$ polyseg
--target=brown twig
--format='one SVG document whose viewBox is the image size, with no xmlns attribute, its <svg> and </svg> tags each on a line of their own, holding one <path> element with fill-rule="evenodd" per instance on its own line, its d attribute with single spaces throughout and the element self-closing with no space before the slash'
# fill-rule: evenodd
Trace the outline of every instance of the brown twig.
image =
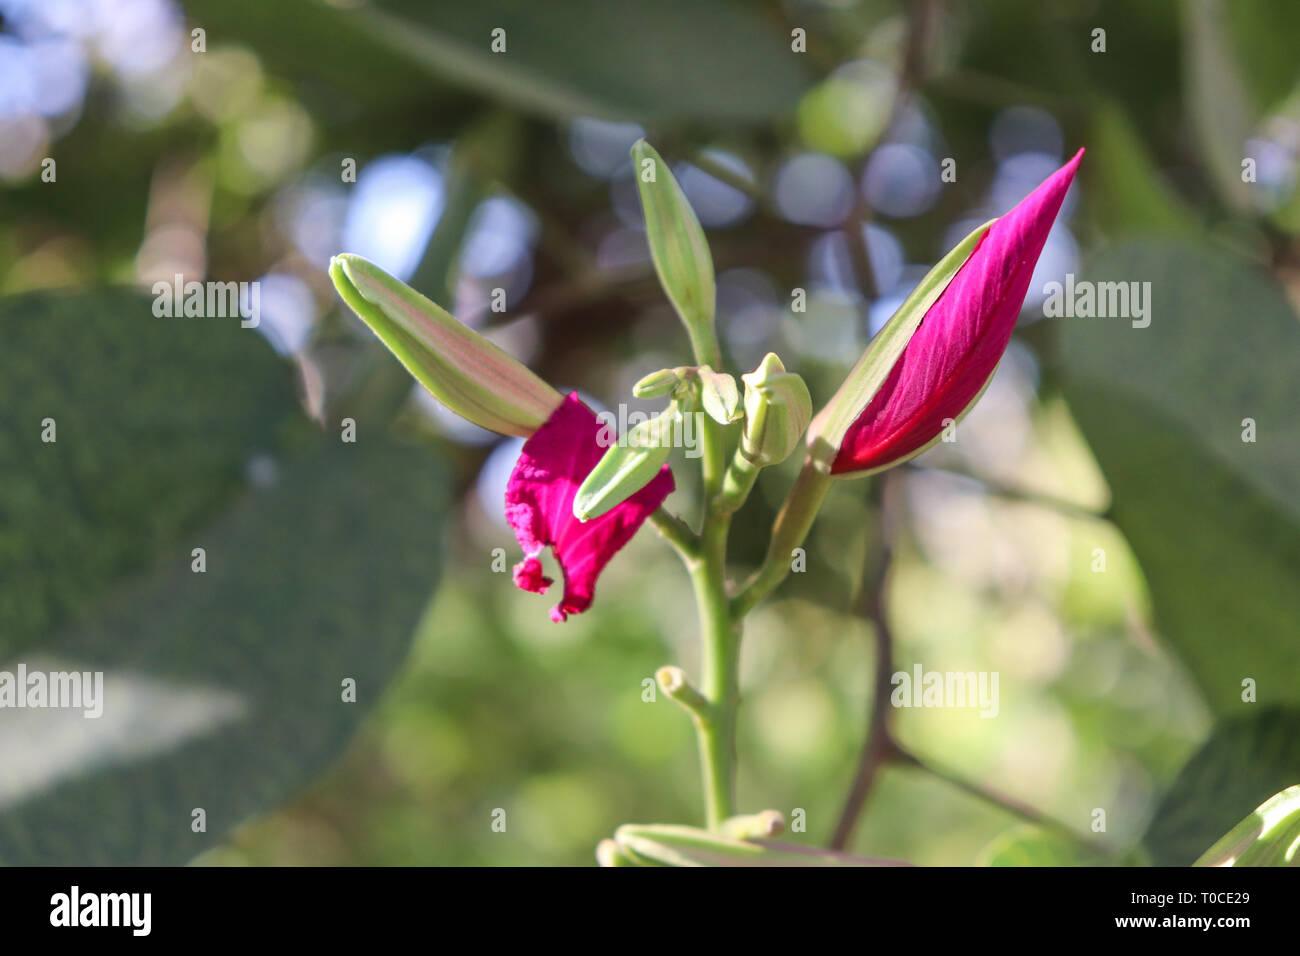
<svg viewBox="0 0 1300 956">
<path fill-rule="evenodd" d="M 893 660 L 893 637 L 888 624 L 885 603 L 885 591 L 901 504 L 901 484 L 897 471 L 885 472 L 876 484 L 880 527 L 874 554 L 870 550 L 864 565 L 863 579 L 856 605 L 858 613 L 872 624 L 874 634 L 875 666 L 873 697 L 868 711 L 867 732 L 859 758 L 857 770 L 829 845 L 832 849 L 841 850 L 847 847 L 883 765 L 896 758 L 899 750 L 889 731 L 888 719 Z"/>
</svg>

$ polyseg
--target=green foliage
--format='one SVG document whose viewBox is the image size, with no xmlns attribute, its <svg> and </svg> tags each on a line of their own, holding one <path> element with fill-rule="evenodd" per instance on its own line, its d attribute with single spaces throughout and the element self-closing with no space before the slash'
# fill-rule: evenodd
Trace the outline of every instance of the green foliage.
<svg viewBox="0 0 1300 956">
<path fill-rule="evenodd" d="M 436 75 L 523 108 L 552 116 L 593 114 L 625 119 L 693 118 L 718 122 L 758 122 L 791 109 L 806 80 L 801 66 L 782 37 L 753 8 L 726 0 L 665 0 L 651 5 L 630 6 L 593 0 L 575 0 L 554 6 L 515 0 L 479 0 L 471 5 L 444 0 L 386 0 L 354 14 L 356 27 L 380 37 Z M 744 76 L 745 83 L 717 82 L 718 78 Z M 499 37 L 505 46 L 494 53 L 493 40 Z"/>
<path fill-rule="evenodd" d="M 991 867 L 1023 867 L 1078 866 L 1096 863 L 1096 859 L 1081 851 L 1077 845 L 1059 836 L 1030 825 L 1020 825 L 1009 829 L 990 842 L 981 852 L 976 864 Z"/>
<path fill-rule="evenodd" d="M 139 295 L 109 291 L 79 295 L 35 295 L 7 301 L 0 321 L 21 351 L 6 351 L 6 384 L 23 413 L 9 420 L 5 488 L 25 489 L 14 521 L 5 523 L 17 563 L 2 584 L 16 642 L 5 648 L 4 663 L 25 662 L 30 669 L 104 671 L 104 715 L 87 720 L 79 710 L 6 711 L 4 734 L 22 737 L 22 759 L 10 759 L 0 791 L 0 862 L 7 864 L 180 864 L 226 837 L 236 823 L 283 800 L 333 760 L 404 657 L 438 569 L 445 479 L 428 455 L 386 437 L 383 422 L 360 421 L 357 444 L 314 434 L 292 406 L 291 375 L 260 336 L 230 319 L 155 318 Z M 39 444 L 42 415 L 57 419 L 57 443 Z M 192 548 L 204 548 L 203 572 L 194 571 Z M 355 703 L 345 702 L 343 680 L 355 681 Z M 195 808 L 205 811 L 205 830 L 192 830 Z"/>
<path fill-rule="evenodd" d="M 1300 709 L 1268 708 L 1254 714 L 1223 721 L 1182 770 L 1153 816 L 1143 841 L 1156 866 L 1187 866 L 1201 858 L 1219 839 L 1269 797 L 1300 782 Z"/>
<path fill-rule="evenodd" d="M 125 289 L 83 293 L 31 294 L 0 300 L 0 387 L 6 412 L 0 427 L 0 557 L 0 660 L 32 646 L 74 621 L 126 577 L 143 571 L 156 556 L 170 549 L 183 564 L 189 549 L 183 538 L 215 515 L 241 488 L 250 456 L 275 449 L 278 430 L 297 407 L 289 371 L 260 336 L 231 319 L 155 318 L 148 298 Z M 56 442 L 42 442 L 43 420 L 54 420 Z"/>
<path fill-rule="evenodd" d="M 1294 480 L 1300 451 L 1300 381 L 1294 373 L 1294 356 L 1300 353 L 1300 325 L 1280 289 L 1254 267 L 1226 250 L 1174 243 L 1133 242 L 1101 252 L 1085 270 L 1088 281 L 1150 281 L 1150 327 L 1134 328 L 1126 318 L 1069 318 L 1061 320 L 1068 400 L 1112 488 L 1114 518 L 1131 543 L 1147 578 L 1162 636 L 1192 673 L 1212 708 L 1223 715 L 1241 712 L 1244 680 L 1257 681 L 1259 700 L 1271 703 L 1300 702 L 1300 656 L 1296 652 L 1295 624 L 1300 614 L 1300 493 Z M 1256 441 L 1244 441 L 1248 418 L 1254 420 Z"/>
<path fill-rule="evenodd" d="M 1292 786 L 1268 799 L 1196 861 L 1196 866 L 1300 866 L 1300 786 Z"/>
</svg>

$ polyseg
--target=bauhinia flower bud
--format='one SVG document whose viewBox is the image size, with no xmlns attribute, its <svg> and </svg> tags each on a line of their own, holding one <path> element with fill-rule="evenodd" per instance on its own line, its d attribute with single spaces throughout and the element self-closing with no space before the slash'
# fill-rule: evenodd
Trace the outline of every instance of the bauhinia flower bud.
<svg viewBox="0 0 1300 956">
<path fill-rule="evenodd" d="M 579 487 L 573 501 L 573 516 L 583 522 L 599 517 L 628 499 L 654 480 L 668 459 L 676 436 L 681 434 L 682 412 L 674 401 L 660 414 L 634 426 L 620 439 L 609 443 L 604 454 Z"/>
<path fill-rule="evenodd" d="M 1083 154 L 1083 149 L 1005 216 L 975 231 L 936 266 L 876 337 L 835 396 L 817 416 L 809 430 L 810 455 L 817 470 L 839 476 L 870 474 L 899 464 L 923 452 L 940 439 L 946 426 L 960 420 L 981 396 L 1008 345 L 1038 259 Z"/>
<path fill-rule="evenodd" d="M 719 353 L 714 325 L 716 288 L 711 254 L 701 225 L 669 167 L 651 145 L 640 139 L 631 149 L 634 171 L 644 214 L 647 238 L 653 262 L 662 286 L 688 331 L 697 362 L 717 364 Z"/>
<path fill-rule="evenodd" d="M 643 399 L 649 399 L 669 395 L 682 383 L 681 369 L 661 369 L 644 376 L 633 385 L 632 390 L 634 396 Z"/>
<path fill-rule="evenodd" d="M 419 382 L 452 411 L 487 430 L 527 438 L 545 423 L 565 400 L 561 394 L 513 358 L 421 294 L 359 256 L 344 254 L 333 257 L 329 272 L 339 294 Z"/>
<path fill-rule="evenodd" d="M 705 412 L 720 424 L 729 424 L 738 420 L 743 414 L 741 406 L 740 394 L 733 377 L 729 374 L 716 372 L 706 364 L 698 369 L 701 400 Z"/>
<path fill-rule="evenodd" d="M 813 414 L 810 392 L 800 376 L 786 371 L 779 358 L 770 351 L 754 371 L 741 376 L 745 384 L 744 402 L 746 419 L 740 447 L 741 452 L 750 463 L 764 467 L 782 462 L 798 444 Z"/>
</svg>

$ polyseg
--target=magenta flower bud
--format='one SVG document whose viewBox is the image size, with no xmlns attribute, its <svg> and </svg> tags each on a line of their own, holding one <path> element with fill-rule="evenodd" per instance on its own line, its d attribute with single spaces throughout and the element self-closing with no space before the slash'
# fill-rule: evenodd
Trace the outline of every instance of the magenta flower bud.
<svg viewBox="0 0 1300 956">
<path fill-rule="evenodd" d="M 830 442 L 835 454 L 828 471 L 834 476 L 879 471 L 918 455 L 939 439 L 947 422 L 960 420 L 983 392 L 1008 345 L 1038 259 L 1083 155 L 1083 149 L 1008 213 L 994 222 L 927 312 L 884 381 L 852 419 L 842 436 L 822 433 L 813 437 Z"/>
</svg>

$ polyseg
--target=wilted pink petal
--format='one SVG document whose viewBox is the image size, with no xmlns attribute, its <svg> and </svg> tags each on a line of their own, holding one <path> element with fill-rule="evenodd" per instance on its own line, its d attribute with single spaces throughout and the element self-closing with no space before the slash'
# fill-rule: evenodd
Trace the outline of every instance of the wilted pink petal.
<svg viewBox="0 0 1300 956">
<path fill-rule="evenodd" d="M 1025 298 L 1034 269 L 1084 151 L 1080 152 L 1007 214 L 996 220 L 922 321 L 886 380 L 845 434 L 830 472 L 837 474 L 874 469 L 906 457 L 940 436 L 946 419 L 957 419 L 980 393 L 1005 352 Z"/>
<path fill-rule="evenodd" d="M 546 546 L 552 547 L 563 572 L 565 590 L 560 604 L 551 610 L 551 619 L 558 622 L 591 606 L 596 580 L 612 556 L 630 540 L 650 513 L 656 510 L 675 486 L 669 467 L 665 465 L 649 484 L 607 513 L 583 523 L 573 516 L 573 502 L 579 487 L 605 453 L 597 439 L 602 427 L 593 412 L 572 392 L 546 422 L 526 442 L 507 485 L 505 515 L 527 557 L 514 570 L 515 584 L 523 589 L 543 594 L 552 581 L 544 576 L 538 556 Z"/>
</svg>

